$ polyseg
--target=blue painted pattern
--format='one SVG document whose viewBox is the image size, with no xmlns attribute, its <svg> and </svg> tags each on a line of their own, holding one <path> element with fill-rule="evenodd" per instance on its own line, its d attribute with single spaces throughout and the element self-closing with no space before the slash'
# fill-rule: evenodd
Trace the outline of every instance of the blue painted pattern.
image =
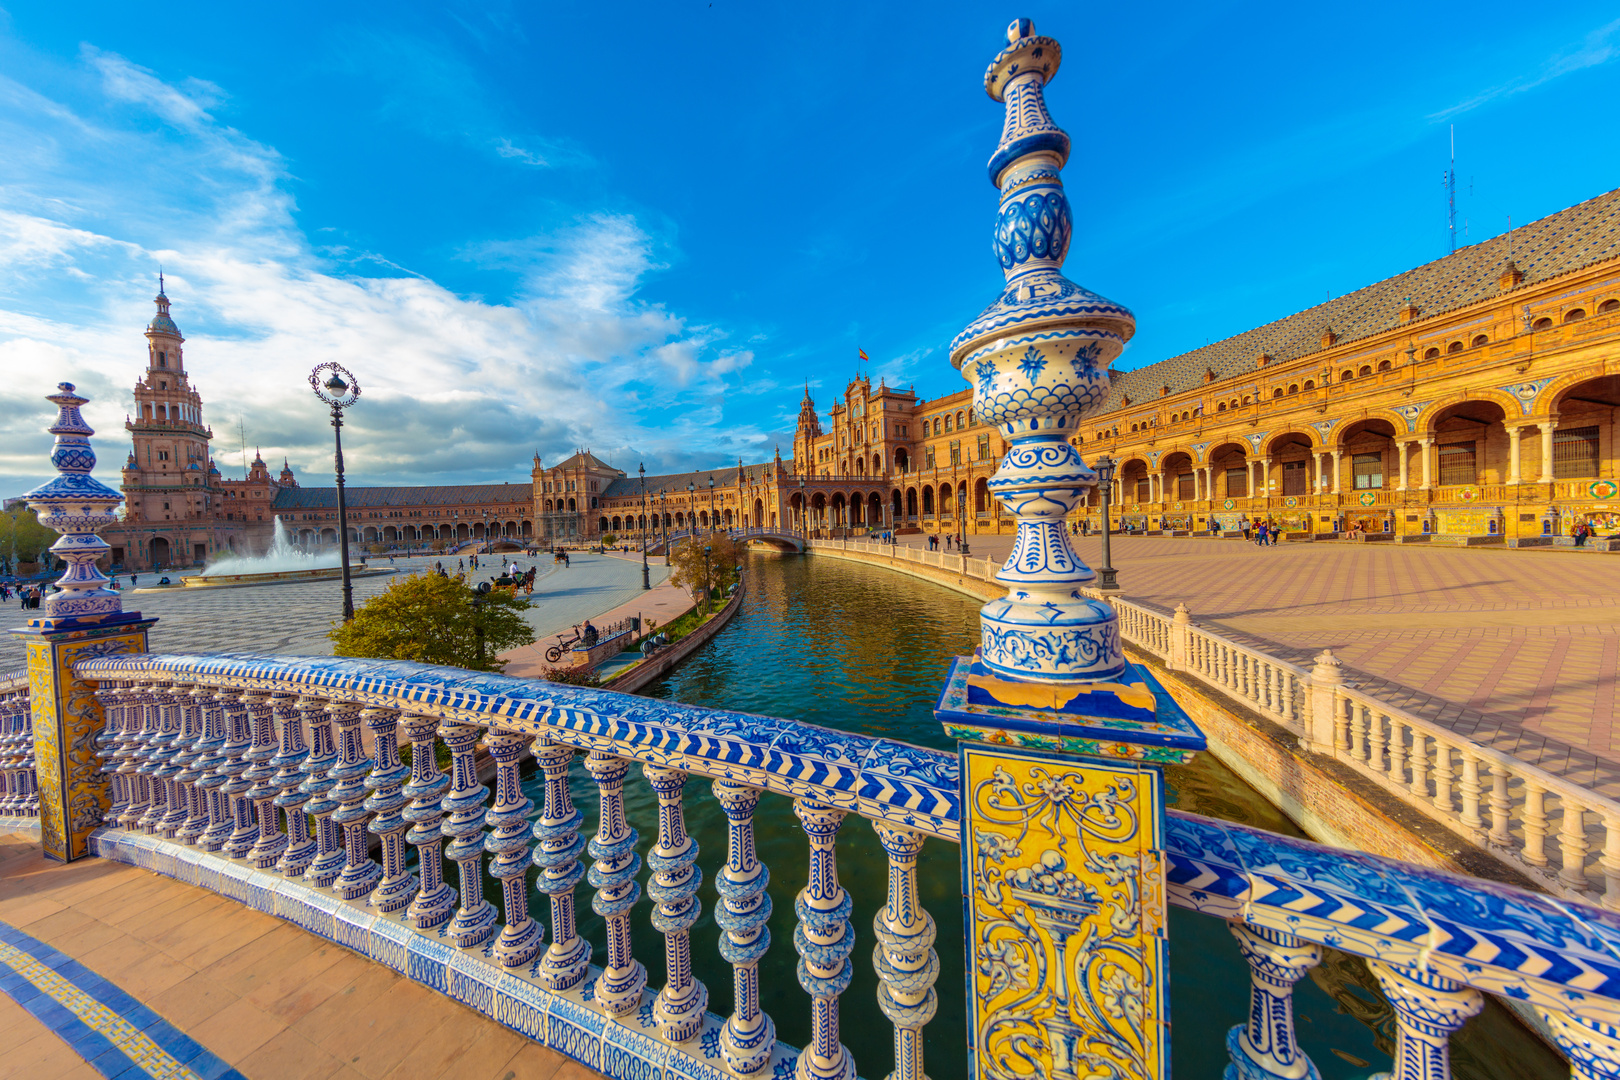
<svg viewBox="0 0 1620 1080">
<path fill-rule="evenodd" d="M 0 923 L 0 989 L 70 1046 L 85 1061 L 107 1078 L 161 1077 L 165 1080 L 244 1080 L 242 1074 L 111 983 L 45 943 L 5 923 Z"/>
</svg>

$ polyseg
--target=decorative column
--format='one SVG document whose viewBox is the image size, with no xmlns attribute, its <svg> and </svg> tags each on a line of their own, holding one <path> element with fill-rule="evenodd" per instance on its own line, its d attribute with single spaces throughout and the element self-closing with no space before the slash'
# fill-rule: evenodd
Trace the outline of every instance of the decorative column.
<svg viewBox="0 0 1620 1080">
<path fill-rule="evenodd" d="M 1231 1061 L 1223 1080 L 1318 1080 L 1318 1070 L 1296 1043 L 1292 995 L 1293 986 L 1321 961 L 1321 947 L 1288 934 L 1231 920 L 1227 924 L 1251 970 L 1251 992 L 1248 1024 L 1231 1027 L 1225 1040 Z"/>
<path fill-rule="evenodd" d="M 122 778 L 128 801 L 117 822 L 120 827 L 128 829 L 137 828 L 139 821 L 149 808 L 151 797 L 150 779 L 140 770 L 145 758 L 145 744 L 156 734 L 152 709 L 155 698 L 155 682 L 137 681 L 125 694 L 126 720 L 116 756 L 119 760 L 118 772 Z"/>
<path fill-rule="evenodd" d="M 795 898 L 795 913 L 800 921 L 794 936 L 794 946 L 802 959 L 797 972 L 802 987 L 811 998 L 812 1041 L 798 1056 L 797 1080 L 855 1080 L 854 1058 L 840 1040 L 839 998 L 851 982 L 854 972 L 849 960 L 855 944 L 855 933 L 850 918 L 852 899 L 837 878 L 835 841 L 846 812 L 827 805 L 801 799 L 793 806 L 810 842 L 810 860 L 807 886 Z"/>
<path fill-rule="evenodd" d="M 526 738 L 518 733 L 491 729 L 485 736 L 485 745 L 497 763 L 495 801 L 486 818 L 493 830 L 485 837 L 485 850 L 494 857 L 490 865 L 490 874 L 502 881 L 505 924 L 493 946 L 493 956 L 504 966 L 513 967 L 528 963 L 539 951 L 541 932 L 539 925 L 529 916 L 524 876 L 530 863 L 528 815 L 534 804 L 522 794 L 518 773 L 518 762 Z"/>
<path fill-rule="evenodd" d="M 593 996 L 612 1015 L 623 1015 L 638 1008 L 647 977 L 645 969 L 631 954 L 630 912 L 640 897 L 640 884 L 635 880 L 642 861 L 634 849 L 639 839 L 637 831 L 628 825 L 623 805 L 623 780 L 628 770 L 628 761 L 593 749 L 584 762 L 599 788 L 599 829 L 587 848 L 596 863 L 587 872 L 587 880 L 597 890 L 592 909 L 606 920 L 608 953 L 606 965 L 593 986 Z"/>
<path fill-rule="evenodd" d="M 1417 439 L 1420 456 L 1421 489 L 1427 491 L 1432 489 L 1432 471 L 1430 450 L 1434 443 L 1434 439 L 1428 436 L 1424 436 Z"/>
<path fill-rule="evenodd" d="M 226 747 L 230 739 L 226 716 L 227 692 L 218 690 L 209 695 L 211 699 L 204 702 L 205 736 L 199 745 L 200 753 L 197 766 L 204 774 L 196 783 L 207 805 L 208 821 L 196 842 L 206 851 L 215 852 L 221 849 L 231 830 L 231 806 L 222 790 L 230 778 L 223 769 L 227 759 Z"/>
<path fill-rule="evenodd" d="M 895 1069 L 888 1080 L 925 1080 L 922 1029 L 937 1014 L 938 1000 L 934 985 L 939 973 L 939 959 L 933 947 L 938 933 L 933 916 L 921 907 L 917 891 L 916 865 L 925 841 L 922 834 L 875 821 L 873 825 L 889 857 L 889 888 L 887 905 L 874 918 L 874 932 L 879 942 L 873 953 L 873 964 L 881 981 L 878 993 L 878 1006 L 894 1027 Z"/>
<path fill-rule="evenodd" d="M 1342 449 L 1336 446 L 1331 452 L 1332 468 L 1331 493 L 1337 495 L 1341 493 L 1342 475 Z"/>
<path fill-rule="evenodd" d="M 151 793 L 145 811 L 136 824 L 144 833 L 155 834 L 161 831 L 161 822 L 170 814 L 172 789 L 169 780 L 180 771 L 170 765 L 180 732 L 175 698 L 171 684 L 157 683 L 151 689 L 148 707 L 148 715 L 153 731 L 146 743 L 144 758 L 140 766 L 140 775 Z"/>
<path fill-rule="evenodd" d="M 1096 575 L 1075 557 L 1060 522 L 1096 477 L 1068 440 L 1100 408 L 1109 388 L 1108 368 L 1136 329 L 1130 311 L 1067 280 L 1061 272 L 1073 225 L 1060 174 L 1071 140 L 1048 116 L 1043 90 L 1061 63 L 1061 47 L 1020 18 L 984 76 L 987 93 L 1005 106 L 1005 126 L 988 170 L 1001 195 L 994 245 L 1007 280 L 1001 295 L 951 343 L 951 362 L 974 383 L 974 406 L 1010 443 L 991 488 L 1019 520 L 1013 553 L 997 577 L 1010 593 L 984 606 L 979 652 L 954 661 L 936 714 L 959 747 L 970 1018 L 976 1074 L 991 1077 L 1016 1058 L 1021 1072 L 1067 1080 L 1083 1075 L 1168 1080 L 1169 1065 L 1163 763 L 1188 761 L 1205 740 L 1147 669 L 1125 662 L 1115 610 L 1084 595 Z M 832 1051 L 818 1031 L 817 1045 L 799 1059 L 802 1077 L 832 1070 L 820 1057 Z M 1105 140 L 1088 132 L 1089 167 Z M 819 973 L 807 954 L 806 975 Z M 811 924 L 800 936 L 816 943 Z"/>
<path fill-rule="evenodd" d="M 98 529 L 115 523 L 113 511 L 123 496 L 90 476 L 96 460 L 88 437 L 94 433 L 79 412 L 88 399 L 76 394 L 74 384 L 63 382 L 47 399 L 58 407 L 58 417 L 49 430 L 55 438 L 50 460 L 59 475 L 25 496 L 42 526 L 62 534 L 49 550 L 68 565 L 54 592 L 42 600 L 42 610 L 13 632 L 24 644 L 29 674 L 32 740 L 43 853 L 49 859 L 68 863 L 89 853 L 89 834 L 100 825 L 110 803 L 105 774 L 93 750 L 105 719 L 93 685 L 73 676 L 73 665 L 77 660 L 147 651 L 147 633 L 156 620 L 121 610 L 121 596 L 95 564 L 112 550 L 97 534 Z"/>
<path fill-rule="evenodd" d="M 1311 451 L 1313 473 L 1315 473 L 1313 486 L 1315 493 L 1319 495 L 1324 493 L 1325 485 L 1325 470 L 1323 462 L 1323 454 L 1315 450 Z"/>
<path fill-rule="evenodd" d="M 490 936 L 497 921 L 496 909 L 482 896 L 482 859 L 487 790 L 477 782 L 474 758 L 480 730 L 473 726 L 446 721 L 438 731 L 452 753 L 452 788 L 441 804 L 451 818 L 440 827 L 452 840 L 445 850 L 445 856 L 458 864 L 461 906 L 445 931 L 447 937 L 459 947 L 468 948 L 481 944 Z"/>
<path fill-rule="evenodd" d="M 304 808 L 310 800 L 310 794 L 301 789 L 304 778 L 303 765 L 311 755 L 304 738 L 304 719 L 325 703 L 278 692 L 272 700 L 273 716 L 278 729 L 279 752 L 271 762 L 277 770 L 273 781 L 279 792 L 271 805 L 285 814 L 287 841 L 274 868 L 288 878 L 301 877 L 317 855 L 318 845 L 310 835 L 308 821 Z"/>
<path fill-rule="evenodd" d="M 1620 1072 L 1620 1027 L 1602 1020 L 1581 1016 L 1571 1012 L 1555 1012 L 1537 1007 L 1537 1012 L 1544 1020 L 1554 1043 L 1569 1061 L 1571 1080 L 1613 1080 Z"/>
<path fill-rule="evenodd" d="M 305 878 L 317 887 L 327 888 L 336 880 L 346 863 L 346 853 L 340 839 L 339 828 L 333 817 L 340 804 L 332 795 L 338 781 L 329 772 L 339 759 L 332 728 L 333 712 L 349 707 L 338 703 L 328 703 L 318 698 L 300 698 L 299 708 L 309 725 L 312 749 L 300 770 L 306 777 L 299 787 L 299 792 L 309 797 L 303 811 L 315 821 L 316 856 L 305 872 Z"/>
<path fill-rule="evenodd" d="M 327 773 L 337 782 L 329 794 L 341 805 L 332 815 L 332 820 L 342 829 L 345 863 L 331 888 L 343 899 L 352 900 L 369 894 L 381 880 L 382 870 L 369 856 L 365 830 L 369 813 L 364 807 L 367 789 L 365 781 L 372 762 L 363 755 L 359 729 L 362 721 L 362 708 L 358 705 L 334 702 L 328 709 L 337 732 L 338 761 Z"/>
<path fill-rule="evenodd" d="M 1398 1032 L 1393 1071 L 1389 1075 L 1400 1080 L 1425 1080 L 1450 1076 L 1449 1037 L 1482 1008 L 1483 998 L 1479 991 L 1456 983 L 1435 973 L 1402 967 L 1370 959 L 1368 963 L 1396 1014 Z"/>
<path fill-rule="evenodd" d="M 1396 454 L 1398 462 L 1398 473 L 1399 477 L 1397 491 L 1407 491 L 1409 485 L 1408 476 L 1408 452 L 1410 445 L 1410 441 L 1397 441 L 1396 446 Z"/>
<path fill-rule="evenodd" d="M 1557 426 L 1557 419 L 1551 419 L 1539 423 L 1541 442 L 1540 483 L 1549 484 L 1554 483 L 1554 436 Z"/>
<path fill-rule="evenodd" d="M 1514 425 L 1507 428 L 1510 446 L 1509 473 L 1507 479 L 1507 484 L 1514 485 L 1521 483 L 1521 439 L 1523 430 L 1521 426 Z"/>
<path fill-rule="evenodd" d="M 374 737 L 374 766 L 363 783 L 372 793 L 362 804 L 373 816 L 367 830 L 380 838 L 383 858 L 383 877 L 367 898 L 368 905 L 387 913 L 406 907 L 415 895 L 418 880 L 405 869 L 405 833 L 409 826 L 402 813 L 408 801 L 401 788 L 411 771 L 400 760 L 398 742 L 398 711 L 384 708 L 366 708 L 361 718 Z"/>
<path fill-rule="evenodd" d="M 409 715 L 405 725 L 411 748 L 411 777 L 402 794 L 413 801 L 402 815 L 412 826 L 405 836 L 406 841 L 417 848 L 421 887 L 408 907 L 407 916 L 413 926 L 420 930 L 436 928 L 449 920 L 454 913 L 458 892 L 443 880 L 442 852 L 443 835 L 441 824 L 443 816 L 442 798 L 452 779 L 438 768 L 435 750 L 436 717 L 424 715 Z"/>
<path fill-rule="evenodd" d="M 171 687 L 171 698 L 178 721 L 179 732 L 173 743 L 165 778 L 171 789 L 169 797 L 170 809 L 159 824 L 160 833 L 167 838 L 177 838 L 187 822 L 198 818 L 198 801 L 195 781 L 200 775 L 191 769 L 197 756 L 196 743 L 202 736 L 201 708 L 194 697 L 192 684 L 184 683 Z"/>
<path fill-rule="evenodd" d="M 253 806 L 258 825 L 258 835 L 247 856 L 258 869 L 270 869 L 275 866 L 288 843 L 287 837 L 280 831 L 277 812 L 273 801 L 281 791 L 276 779 L 278 769 L 274 762 L 279 753 L 274 715 L 275 708 L 271 693 L 253 692 L 246 695 L 253 741 L 247 756 L 251 766 L 243 773 L 243 779 L 253 783 L 246 796 Z"/>
<path fill-rule="evenodd" d="M 219 769 L 227 778 L 220 790 L 220 795 L 231 816 L 231 828 L 221 848 L 229 858 L 245 859 L 258 839 L 258 832 L 253 813 L 253 805 L 246 796 L 255 783 L 245 776 L 251 766 L 248 755 L 253 749 L 251 713 L 243 692 L 226 692 L 221 695 L 227 723 L 227 741 L 223 749 L 226 759 Z"/>
<path fill-rule="evenodd" d="M 532 751 L 545 777 L 545 798 L 542 813 L 532 829 L 537 844 L 531 860 L 543 871 L 535 887 L 550 898 L 552 925 L 551 942 L 536 968 L 535 977 L 555 993 L 580 984 L 589 970 L 590 945 L 577 934 L 573 891 L 586 872 L 578 857 L 586 844 L 580 832 L 584 814 L 572 804 L 567 778 L 575 752 L 571 746 L 537 738 Z"/>
<path fill-rule="evenodd" d="M 761 1009 L 758 964 L 772 943 L 768 927 L 773 905 L 767 892 L 770 872 L 756 857 L 753 816 L 761 791 L 739 783 L 718 779 L 712 782 L 714 793 L 728 819 L 728 863 L 715 879 L 720 901 L 715 910 L 715 920 L 724 932 L 719 941 L 721 957 L 734 966 L 734 1011 L 720 1034 L 721 1054 L 727 1068 L 738 1077 L 762 1076 L 769 1064 L 775 1043 L 775 1025 Z"/>
<path fill-rule="evenodd" d="M 701 904 L 696 895 L 703 876 L 696 864 L 700 845 L 686 832 L 681 794 L 688 775 L 680 770 L 659 767 L 648 763 L 642 768 L 659 802 L 659 837 L 647 861 L 653 873 L 647 889 L 649 897 L 657 904 L 652 917 L 653 926 L 665 935 L 666 984 L 654 1001 L 654 1017 L 665 1040 L 681 1043 L 694 1037 L 701 1028 L 708 997 L 706 986 L 693 975 L 689 932 L 701 914 Z"/>
<path fill-rule="evenodd" d="M 98 702 L 102 707 L 105 719 L 104 725 L 95 737 L 97 752 L 101 759 L 100 774 L 106 778 L 104 782 L 109 793 L 110 802 L 102 817 L 103 823 L 114 827 L 131 800 L 119 770 L 120 763 L 119 755 L 126 717 L 129 712 L 124 699 L 125 692 L 134 684 L 127 680 L 109 680 L 101 682 L 94 692 Z M 26 711 L 19 721 L 31 730 L 32 724 L 31 717 Z"/>
</svg>

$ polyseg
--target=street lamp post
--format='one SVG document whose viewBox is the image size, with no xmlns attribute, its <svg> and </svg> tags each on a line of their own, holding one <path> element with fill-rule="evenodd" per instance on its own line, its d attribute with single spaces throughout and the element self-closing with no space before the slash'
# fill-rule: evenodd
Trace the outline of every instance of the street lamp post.
<svg viewBox="0 0 1620 1080">
<path fill-rule="evenodd" d="M 647 554 L 647 503 L 645 483 L 645 468 L 643 463 L 638 468 L 640 480 L 642 511 L 641 522 L 643 566 L 642 571 L 642 583 L 644 591 L 650 589 L 650 575 Z"/>
<path fill-rule="evenodd" d="M 477 660 L 478 670 L 485 670 L 485 631 L 482 619 L 482 610 L 488 594 L 491 590 L 490 582 L 484 581 L 477 584 L 474 589 L 474 594 L 471 602 L 474 609 L 474 630 L 477 643 Z"/>
<path fill-rule="evenodd" d="M 969 549 L 965 539 L 965 486 L 959 482 L 957 490 L 958 512 L 958 551 L 964 556 L 969 555 Z"/>
<path fill-rule="evenodd" d="M 1098 588 L 1104 590 L 1117 590 L 1117 571 L 1111 566 L 1110 513 L 1111 484 L 1118 464 L 1109 456 L 1105 454 L 1097 458 L 1093 466 L 1101 489 L 1102 551 L 1101 565 L 1098 569 L 1099 580 Z"/>
<path fill-rule="evenodd" d="M 710 528 L 711 532 L 718 531 L 718 523 L 715 506 L 715 484 L 714 477 L 711 475 L 708 480 L 708 485 L 710 496 Z"/>
<path fill-rule="evenodd" d="M 695 494 L 696 490 L 695 481 L 689 481 L 688 486 L 688 491 L 689 497 L 687 514 L 688 516 L 688 531 L 695 536 L 696 531 L 695 510 Z"/>
<path fill-rule="evenodd" d="M 705 614 L 709 613 L 713 609 L 710 601 L 711 593 L 709 570 L 709 564 L 711 549 L 710 545 L 705 545 L 704 550 L 704 584 Z"/>
<path fill-rule="evenodd" d="M 340 554 L 342 566 L 343 617 L 345 622 L 352 621 L 354 614 L 349 554 L 343 453 L 341 445 L 341 431 L 344 410 L 356 402 L 361 392 L 357 380 L 342 366 L 332 362 L 318 365 L 309 375 L 309 382 L 317 397 L 330 407 L 335 449 L 335 479 L 339 514 Z"/>
<path fill-rule="evenodd" d="M 807 500 L 805 478 L 801 475 L 799 479 L 799 490 L 798 523 L 801 534 L 807 536 L 808 530 Z"/>
</svg>

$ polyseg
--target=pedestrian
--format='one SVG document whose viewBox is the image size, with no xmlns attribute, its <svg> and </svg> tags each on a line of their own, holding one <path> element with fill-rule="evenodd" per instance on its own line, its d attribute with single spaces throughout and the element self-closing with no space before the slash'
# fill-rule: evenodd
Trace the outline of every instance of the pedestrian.
<svg viewBox="0 0 1620 1080">
<path fill-rule="evenodd" d="M 138 574 L 132 574 L 132 588 L 138 586 Z"/>
<path fill-rule="evenodd" d="M 1586 541 L 1590 533 L 1588 525 L 1583 521 L 1576 525 L 1573 531 L 1574 537 L 1574 546 L 1578 548 L 1584 547 Z"/>
</svg>

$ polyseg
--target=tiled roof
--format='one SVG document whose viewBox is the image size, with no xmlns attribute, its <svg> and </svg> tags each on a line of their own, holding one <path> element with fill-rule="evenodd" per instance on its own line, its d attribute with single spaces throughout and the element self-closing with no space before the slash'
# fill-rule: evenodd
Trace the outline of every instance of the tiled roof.
<svg viewBox="0 0 1620 1080">
<path fill-rule="evenodd" d="M 1201 385 L 1206 371 L 1213 371 L 1216 381 L 1255 371 L 1258 356 L 1269 353 L 1274 362 L 1288 362 L 1320 350 L 1323 331 L 1333 329 L 1339 344 L 1372 336 L 1397 326 L 1405 298 L 1410 298 L 1425 318 L 1500 295 L 1498 280 L 1510 258 L 1524 276 L 1520 289 L 1620 256 L 1620 189 L 1602 195 L 1424 265 L 1276 321 L 1192 351 L 1132 370 L 1114 373 L 1113 389 L 1103 412 L 1143 406 L 1160 397 L 1165 385 L 1175 394 Z"/>
<path fill-rule="evenodd" d="M 617 468 L 602 461 L 589 452 L 581 451 L 574 454 L 560 462 L 551 466 L 546 466 L 546 470 L 555 469 L 573 470 L 580 469 L 592 469 L 619 472 Z"/>
<path fill-rule="evenodd" d="M 697 489 L 707 492 L 711 476 L 716 490 L 735 485 L 738 469 L 734 466 L 727 468 L 646 477 L 646 490 L 650 499 L 662 489 L 672 495 L 685 492 L 689 483 Z M 638 474 L 614 481 L 601 493 L 601 497 L 616 498 L 639 497 L 641 490 L 641 480 Z M 753 466 L 757 469 L 764 466 Z"/>
<path fill-rule="evenodd" d="M 476 485 L 409 487 L 345 487 L 347 506 L 352 509 L 387 507 L 487 505 L 520 503 L 526 507 L 532 503 L 532 486 L 528 482 Z M 337 509 L 336 488 L 280 488 L 272 505 L 272 510 Z"/>
</svg>

